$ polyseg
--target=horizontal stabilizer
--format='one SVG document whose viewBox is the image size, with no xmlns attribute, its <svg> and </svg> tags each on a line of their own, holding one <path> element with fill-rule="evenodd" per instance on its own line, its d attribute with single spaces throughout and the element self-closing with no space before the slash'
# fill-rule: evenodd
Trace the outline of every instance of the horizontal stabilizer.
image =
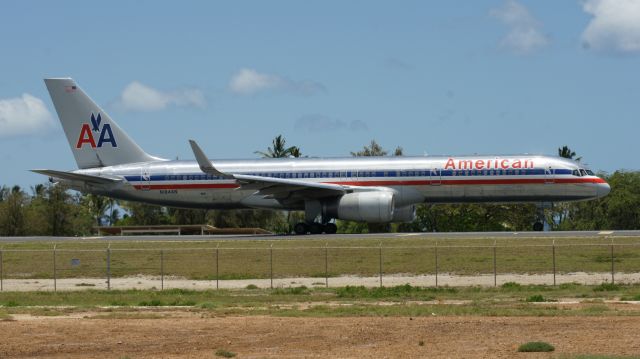
<svg viewBox="0 0 640 359">
<path fill-rule="evenodd" d="M 98 176 L 61 171 L 53 170 L 37 169 L 35 170 L 30 170 L 33 172 L 45 175 L 54 178 L 66 180 L 75 181 L 85 182 L 99 184 L 111 184 L 116 183 L 122 181 L 122 178 L 112 177 Z"/>
</svg>

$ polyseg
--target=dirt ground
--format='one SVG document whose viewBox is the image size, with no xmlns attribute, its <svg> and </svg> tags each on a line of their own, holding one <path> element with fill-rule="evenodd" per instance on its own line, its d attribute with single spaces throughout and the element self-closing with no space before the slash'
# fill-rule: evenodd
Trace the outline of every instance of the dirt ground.
<svg viewBox="0 0 640 359">
<path fill-rule="evenodd" d="M 419 317 L 295 318 L 254 316 L 240 317 L 209 317 L 208 313 L 179 312 L 154 312 L 154 318 L 146 318 L 139 311 L 116 318 L 95 318 L 105 313 L 77 313 L 61 317 L 32 317 L 28 315 L 15 316 L 14 320 L 0 322 L 0 357 L 107 358 L 216 358 L 215 351 L 221 348 L 236 353 L 238 358 L 385 358 L 416 358 L 420 357 L 441 358 L 544 358 L 570 354 L 599 354 L 640 355 L 640 320 L 636 317 Z M 556 346 L 554 354 L 516 353 L 520 344 L 534 340 L 546 341 Z"/>
</svg>

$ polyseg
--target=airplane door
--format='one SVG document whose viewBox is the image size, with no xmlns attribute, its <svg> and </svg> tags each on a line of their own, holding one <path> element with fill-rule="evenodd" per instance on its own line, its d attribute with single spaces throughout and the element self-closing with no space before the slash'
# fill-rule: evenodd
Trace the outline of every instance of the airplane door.
<svg viewBox="0 0 640 359">
<path fill-rule="evenodd" d="M 142 190 L 146 191 L 150 190 L 150 185 L 151 177 L 148 166 L 146 166 L 141 169 L 141 178 L 142 182 L 141 187 Z"/>
<path fill-rule="evenodd" d="M 555 182 L 554 173 L 553 169 L 551 169 L 551 167 L 545 169 L 545 180 L 544 178 L 545 184 L 551 184 Z"/>
<path fill-rule="evenodd" d="M 430 184 L 436 186 L 441 185 L 441 170 L 437 168 L 434 168 L 430 170 Z"/>
</svg>

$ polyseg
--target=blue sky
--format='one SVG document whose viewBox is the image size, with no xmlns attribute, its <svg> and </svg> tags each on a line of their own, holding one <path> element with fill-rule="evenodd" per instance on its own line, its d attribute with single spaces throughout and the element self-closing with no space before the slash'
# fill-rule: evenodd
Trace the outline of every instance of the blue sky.
<svg viewBox="0 0 640 359">
<path fill-rule="evenodd" d="M 375 139 L 388 150 L 401 145 L 407 155 L 536 153 L 555 154 L 559 146 L 567 144 L 595 170 L 637 169 L 640 102 L 640 0 L 532 1 L 493 1 L 436 1 L 376 2 L 372 1 L 178 2 L 138 1 L 85 2 L 21 1 L 3 3 L 0 14 L 0 184 L 30 186 L 46 179 L 26 171 L 31 168 L 72 169 L 77 168 L 42 80 L 46 77 L 72 77 L 149 153 L 168 158 L 193 158 L 187 140 L 194 137 L 212 158 L 255 158 L 254 150 L 264 150 L 279 133 L 308 156 L 344 156 Z"/>
</svg>

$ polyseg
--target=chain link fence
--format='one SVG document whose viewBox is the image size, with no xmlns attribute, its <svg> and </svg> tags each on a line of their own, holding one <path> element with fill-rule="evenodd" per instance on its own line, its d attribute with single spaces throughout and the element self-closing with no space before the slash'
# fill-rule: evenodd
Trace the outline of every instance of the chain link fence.
<svg viewBox="0 0 640 359">
<path fill-rule="evenodd" d="M 312 286 L 341 286 L 348 285 L 389 286 L 409 283 L 422 286 L 500 285 L 509 282 L 556 285 L 568 282 L 591 284 L 623 282 L 640 282 L 640 243 L 611 243 L 598 244 L 490 245 L 463 245 L 397 246 L 316 246 L 280 247 L 272 245 L 256 248 L 205 247 L 201 248 L 137 249 L 116 248 L 96 249 L 61 249 L 54 247 L 46 250 L 14 249 L 0 249 L 0 290 L 30 290 L 119 289 L 165 289 L 176 288 L 199 289 L 243 288 L 251 284 L 269 288 L 301 285 Z"/>
</svg>

